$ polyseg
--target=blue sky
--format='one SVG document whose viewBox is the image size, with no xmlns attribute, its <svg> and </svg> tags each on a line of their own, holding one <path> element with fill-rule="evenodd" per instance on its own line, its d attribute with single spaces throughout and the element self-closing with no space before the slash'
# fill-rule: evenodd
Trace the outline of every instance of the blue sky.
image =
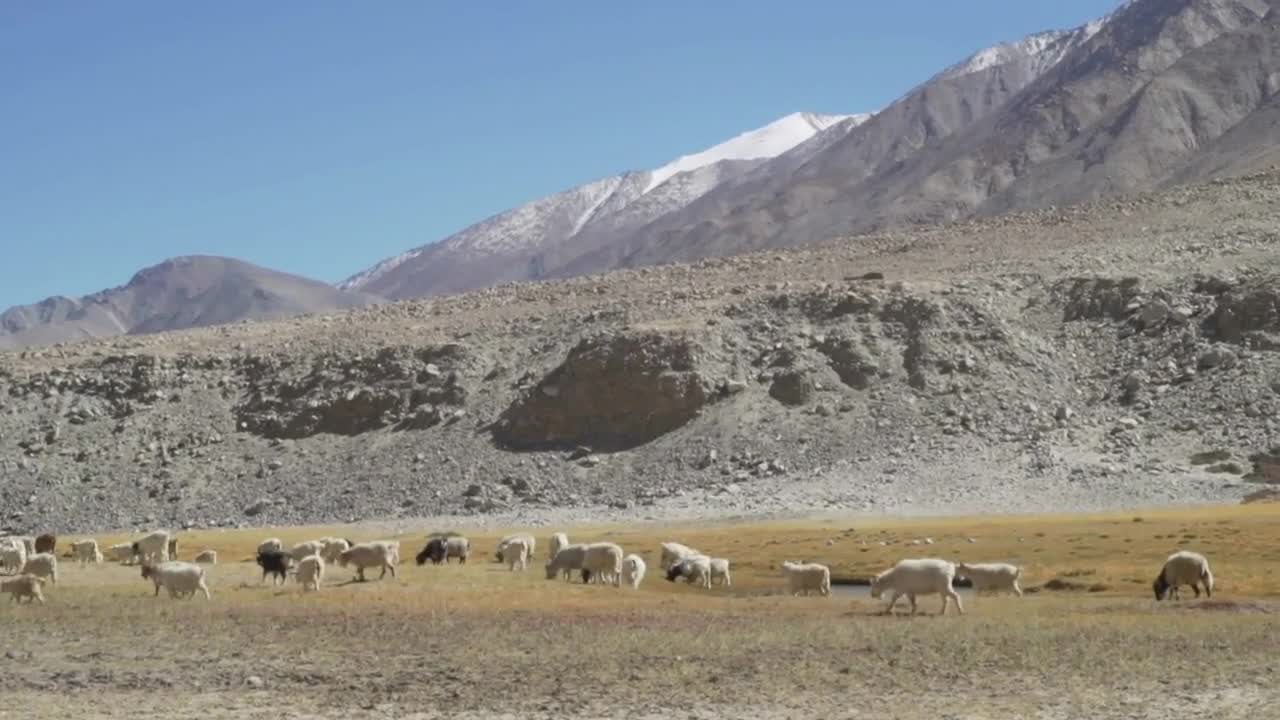
<svg viewBox="0 0 1280 720">
<path fill-rule="evenodd" d="M 788 6 L 775 1 L 602 3 L 581 1 L 492 3 L 295 1 L 184 3 L 128 0 L 98 3 L 0 3 L 0 308 L 58 294 L 75 296 L 125 283 L 136 270 L 168 257 L 196 253 L 228 256 L 335 282 L 387 256 L 433 241 L 507 207 L 622 170 L 652 167 L 797 110 L 836 113 L 876 110 L 935 72 L 982 47 L 1040 30 L 1077 25 L 1112 10 L 1116 0 L 989 0 L 906 2 L 819 0 Z"/>
</svg>

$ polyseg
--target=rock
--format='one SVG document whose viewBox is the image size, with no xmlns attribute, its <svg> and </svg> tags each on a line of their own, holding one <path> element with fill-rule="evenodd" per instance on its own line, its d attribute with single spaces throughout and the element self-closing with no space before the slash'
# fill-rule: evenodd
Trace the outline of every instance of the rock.
<svg viewBox="0 0 1280 720">
<path fill-rule="evenodd" d="M 1068 421 L 1074 417 L 1074 411 L 1071 407 L 1064 404 L 1056 406 L 1054 415 L 1055 419 L 1060 422 L 1064 422 Z"/>
<path fill-rule="evenodd" d="M 1229 367 L 1233 365 L 1235 360 L 1235 354 L 1224 348 L 1216 347 L 1203 352 L 1199 357 L 1197 362 L 1198 368 L 1202 370 L 1211 369 L 1219 367 Z"/>
<path fill-rule="evenodd" d="M 791 369 L 775 375 L 769 391 L 770 396 L 786 405 L 797 406 L 805 404 L 812 398 L 814 391 L 813 383 L 803 371 Z"/>
<path fill-rule="evenodd" d="M 464 497 L 470 497 L 468 498 L 478 497 L 484 494 L 485 489 L 481 484 L 472 483 L 462 493 Z"/>
<path fill-rule="evenodd" d="M 1146 373 L 1139 371 L 1134 371 L 1125 375 L 1121 382 L 1122 396 L 1122 402 L 1130 404 L 1136 401 L 1145 387 L 1148 381 Z"/>
<path fill-rule="evenodd" d="M 1142 329 L 1148 330 L 1158 328 L 1164 325 L 1170 316 L 1171 309 L 1165 301 L 1157 299 L 1143 306 L 1138 316 L 1137 320 Z"/>
<path fill-rule="evenodd" d="M 501 416 L 507 423 L 494 429 L 494 439 L 511 449 L 531 449 L 540 447 L 588 445 L 597 451 L 625 450 L 649 442 L 688 423 L 716 398 L 709 383 L 698 369 L 703 359 L 692 339 L 683 335 L 646 331 L 599 335 L 583 339 L 569 353 L 564 362 L 541 381 L 544 392 L 532 393 L 517 400 Z M 554 397 L 545 393 L 547 387 L 557 387 Z"/>
<path fill-rule="evenodd" d="M 255 689 L 260 689 L 264 687 L 264 682 L 262 678 L 256 675 L 246 676 L 245 683 L 248 687 Z"/>
<path fill-rule="evenodd" d="M 272 503 L 269 499 L 263 498 L 254 502 L 243 510 L 244 514 L 251 517 L 257 516 L 264 512 L 271 507 Z"/>
<path fill-rule="evenodd" d="M 1135 418 L 1130 417 L 1126 417 L 1118 420 L 1113 428 L 1113 432 L 1123 432 L 1135 429 L 1140 425 L 1140 421 Z"/>
<path fill-rule="evenodd" d="M 727 395 L 736 395 L 746 390 L 747 386 L 747 383 L 740 380 L 725 380 L 721 386 L 721 393 Z"/>
</svg>

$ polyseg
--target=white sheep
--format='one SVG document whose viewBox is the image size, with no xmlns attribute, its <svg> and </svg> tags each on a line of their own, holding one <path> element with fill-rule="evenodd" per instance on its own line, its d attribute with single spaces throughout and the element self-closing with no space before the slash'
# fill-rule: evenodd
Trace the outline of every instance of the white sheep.
<svg viewBox="0 0 1280 720">
<path fill-rule="evenodd" d="M 591 573 L 593 581 L 619 586 L 621 580 L 622 562 L 624 555 L 622 548 L 617 544 L 609 542 L 589 543 L 585 548 L 585 554 L 582 569 Z"/>
<path fill-rule="evenodd" d="M 696 554 L 677 560 L 667 571 L 667 580 L 673 582 L 677 578 L 683 576 L 688 584 L 696 583 L 707 590 L 711 588 L 711 558 L 701 554 Z"/>
<path fill-rule="evenodd" d="M 801 594 L 808 595 L 812 590 L 822 596 L 829 596 L 831 592 L 830 570 L 828 566 L 815 563 L 801 563 L 793 561 L 784 561 L 781 566 L 784 575 L 787 579 L 789 591 L 792 595 Z"/>
<path fill-rule="evenodd" d="M 1174 599 L 1178 598 L 1178 586 L 1185 584 L 1190 585 L 1198 598 L 1200 593 L 1199 585 L 1203 584 L 1206 594 L 1211 598 L 1214 581 L 1207 558 L 1199 553 L 1188 551 L 1180 551 L 1174 553 L 1167 558 L 1160 573 L 1153 583 L 1153 590 L 1157 601 L 1163 600 L 1167 594 Z"/>
<path fill-rule="evenodd" d="M 717 579 L 726 587 L 731 585 L 731 579 L 729 565 L 729 560 L 722 558 L 710 558 L 710 579 L 713 584 L 716 584 Z"/>
<path fill-rule="evenodd" d="M 305 557 L 297 563 L 295 577 L 302 586 L 303 593 L 307 591 L 309 587 L 317 591 L 320 590 L 325 564 L 323 558 L 316 553 Z"/>
<path fill-rule="evenodd" d="M 283 542 L 278 538 L 272 537 L 264 540 L 257 545 L 257 554 L 276 552 L 284 552 Z"/>
<path fill-rule="evenodd" d="M 553 558 L 562 548 L 566 547 L 570 544 L 567 534 L 563 532 L 557 532 L 550 537 L 549 544 L 548 558 Z"/>
<path fill-rule="evenodd" d="M 321 552 L 321 556 L 325 563 L 330 564 L 336 563 L 341 553 L 349 548 L 350 544 L 346 539 L 340 538 L 324 538 L 324 546 Z"/>
<path fill-rule="evenodd" d="M 661 552 L 660 567 L 663 572 L 669 571 L 672 565 L 687 557 L 703 555 L 702 553 L 682 544 L 674 542 L 663 542 L 661 545 Z"/>
<path fill-rule="evenodd" d="M 131 564 L 133 560 L 133 550 L 132 543 L 128 542 L 124 542 L 109 546 L 107 554 L 112 560 L 125 564 Z"/>
<path fill-rule="evenodd" d="M 6 539 L 5 543 L 0 545 L 0 564 L 7 572 L 15 574 L 20 573 L 22 568 L 26 564 L 27 555 L 25 544 L 20 540 Z"/>
<path fill-rule="evenodd" d="M 635 554 L 628 554 L 622 561 L 622 583 L 628 585 L 634 590 L 638 590 L 646 571 L 646 564 L 640 556 Z"/>
<path fill-rule="evenodd" d="M 183 561 L 166 561 L 155 565 L 144 562 L 141 569 L 141 577 L 152 580 L 155 587 L 155 596 L 159 595 L 161 587 L 166 588 L 172 600 L 182 597 L 193 597 L 197 590 L 202 592 L 207 600 L 212 599 L 206 583 L 206 570 L 197 564 Z"/>
<path fill-rule="evenodd" d="M 498 552 L 504 559 L 510 570 L 515 571 L 518 567 L 521 572 L 526 569 L 530 553 L 528 547 L 528 538 L 520 537 L 514 537 L 507 540 L 506 544 L 502 546 Z"/>
<path fill-rule="evenodd" d="M 447 564 L 450 558 L 456 557 L 460 559 L 460 563 L 465 564 L 470 554 L 470 540 L 463 536 L 449 536 L 446 541 L 446 553 L 445 560 Z"/>
<path fill-rule="evenodd" d="M 392 577 L 396 578 L 396 569 L 395 565 L 398 560 L 399 541 L 378 541 L 366 543 L 358 543 L 340 553 L 338 563 L 340 567 L 355 566 L 357 570 L 357 579 L 362 582 L 366 580 L 364 573 L 365 569 L 371 567 L 380 567 L 382 571 L 378 579 L 385 577 L 387 570 L 391 571 Z"/>
<path fill-rule="evenodd" d="M 871 585 L 870 595 L 874 599 L 879 599 L 886 589 L 892 592 L 891 600 L 884 614 L 890 614 L 900 595 L 906 594 L 910 602 L 912 616 L 916 613 L 916 596 L 938 593 L 943 597 L 943 605 L 941 614 L 945 614 L 949 601 L 953 600 L 960 615 L 964 612 L 960 598 L 951 585 L 955 576 L 955 564 L 941 559 L 926 558 L 901 560 L 893 567 L 877 575 Z"/>
<path fill-rule="evenodd" d="M 28 556 L 20 573 L 49 579 L 52 584 L 56 585 L 58 578 L 58 562 L 56 556 L 52 553 L 38 553 Z"/>
<path fill-rule="evenodd" d="M 99 564 L 103 562 L 103 556 L 99 549 L 97 542 L 93 539 L 89 539 L 71 543 L 70 547 L 74 558 L 82 565 L 90 563 Z"/>
<path fill-rule="evenodd" d="M 22 545 L 25 555 L 30 555 L 35 554 L 35 538 L 32 536 L 10 536 L 5 539 Z"/>
<path fill-rule="evenodd" d="M 961 562 L 956 565 L 956 575 L 970 580 L 975 593 L 985 590 L 998 591 L 1010 591 L 1021 597 L 1023 593 L 1018 583 L 1022 568 L 1011 564 L 1003 563 L 990 563 L 972 564 Z"/>
<path fill-rule="evenodd" d="M 319 555 L 323 550 L 326 544 L 321 540 L 312 540 L 299 543 L 293 546 L 290 550 L 290 554 L 294 561 L 297 562 L 311 555 Z"/>
<path fill-rule="evenodd" d="M 160 530 L 152 532 L 140 539 L 132 543 L 132 556 L 136 559 L 153 564 L 169 560 L 169 551 L 171 535 L 168 531 Z"/>
<path fill-rule="evenodd" d="M 216 565 L 217 561 L 217 553 L 215 550 L 207 549 L 197 554 L 194 560 L 195 563 L 202 564 Z"/>
<path fill-rule="evenodd" d="M 495 556 L 499 563 L 508 562 L 504 552 L 507 545 L 514 540 L 520 540 L 525 544 L 526 560 L 532 560 L 536 541 L 532 535 L 525 533 L 520 533 L 506 536 L 500 539 L 497 545 Z"/>
<path fill-rule="evenodd" d="M 562 573 L 567 581 L 572 579 L 573 572 L 584 567 L 586 551 L 586 544 L 571 544 L 562 548 L 551 558 L 545 563 L 546 579 L 554 579 L 556 575 Z"/>
<path fill-rule="evenodd" d="M 13 602 L 20 603 L 22 598 L 27 598 L 29 604 L 34 600 L 38 600 L 41 604 L 45 604 L 41 589 L 44 582 L 44 578 L 32 575 L 23 574 L 0 581 L 0 593 L 10 593 Z"/>
</svg>

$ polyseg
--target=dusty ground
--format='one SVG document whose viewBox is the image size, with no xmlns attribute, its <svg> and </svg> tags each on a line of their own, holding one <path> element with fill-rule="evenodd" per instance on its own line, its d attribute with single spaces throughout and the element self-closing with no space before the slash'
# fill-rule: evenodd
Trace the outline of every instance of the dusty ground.
<svg viewBox="0 0 1280 720">
<path fill-rule="evenodd" d="M 544 579 L 545 531 L 533 568 L 515 574 L 488 560 L 497 530 L 472 533 L 477 552 L 466 566 L 415 567 L 411 559 L 424 533 L 406 533 L 398 578 L 352 584 L 350 571 L 330 567 L 322 592 L 301 596 L 297 585 L 264 586 L 246 558 L 263 531 L 191 532 L 180 541 L 184 558 L 207 546 L 218 550 L 222 563 L 210 569 L 213 601 L 155 599 L 135 568 L 110 565 L 82 568 L 66 563 L 45 607 L 5 607 L 0 717 L 168 718 L 172 716 L 338 718 L 735 718 L 1163 718 L 1173 714 L 1213 718 L 1268 718 L 1280 696 L 1274 653 L 1280 641 L 1279 505 L 1108 515 L 930 519 L 851 525 L 843 519 L 694 527 L 648 526 L 569 528 L 573 540 L 612 539 L 657 565 L 657 539 L 674 537 L 734 560 L 734 586 L 707 592 L 667 582 L 651 571 L 639 592 Z M 781 595 L 775 564 L 791 556 L 829 561 L 838 575 L 858 576 L 905 556 L 1022 562 L 1028 589 L 1055 578 L 1081 581 L 1080 590 L 1031 592 L 1022 598 L 965 595 L 966 614 L 937 617 L 938 598 L 921 598 L 923 617 L 882 617 L 883 604 L 843 593 L 827 599 Z M 1154 604 L 1147 586 L 1164 556 L 1181 546 L 1208 553 L 1219 581 L 1214 599 Z M 363 540 L 382 536 L 375 527 L 273 529 L 290 541 L 337 531 Z"/>
</svg>

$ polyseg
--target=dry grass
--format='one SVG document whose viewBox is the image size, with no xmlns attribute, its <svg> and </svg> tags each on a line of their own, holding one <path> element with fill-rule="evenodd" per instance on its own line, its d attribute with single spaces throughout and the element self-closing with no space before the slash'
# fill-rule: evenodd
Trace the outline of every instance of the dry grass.
<svg viewBox="0 0 1280 720">
<path fill-rule="evenodd" d="M 349 584 L 350 571 L 330 567 L 323 592 L 301 595 L 297 585 L 260 585 L 256 567 L 246 561 L 261 538 L 274 534 L 290 542 L 328 534 L 374 539 L 349 527 L 183 533 L 182 557 L 207 547 L 218 550 L 222 563 L 211 569 L 213 602 L 155 599 L 135 568 L 65 566 L 45 608 L 7 607 L 8 682 L 0 690 L 0 708 L 26 707 L 37 716 L 110 715 L 109 707 L 127 707 L 121 717 L 167 717 L 168 707 L 149 690 L 164 686 L 210 717 L 250 717 L 274 705 L 266 691 L 284 691 L 303 716 L 424 712 L 507 711 L 526 717 L 605 716 L 608 706 L 651 711 L 680 708 L 700 717 L 806 713 L 845 718 L 850 697 L 905 701 L 897 717 L 937 717 L 960 702 L 999 716 L 1023 716 L 1048 704 L 1107 718 L 1117 696 L 1163 699 L 1168 677 L 1194 677 L 1200 688 L 1239 695 L 1241 707 L 1276 698 L 1272 655 L 1280 640 L 1276 608 L 1280 507 L 1249 506 L 1120 515 L 920 520 L 858 525 L 833 519 L 716 527 L 570 528 L 572 539 L 611 539 L 646 556 L 652 570 L 640 592 L 546 580 L 538 562 L 525 573 L 511 573 L 490 560 L 495 532 L 471 534 L 479 553 L 468 566 L 415 567 L 411 559 L 425 533 L 404 537 L 398 579 Z M 820 559 L 847 576 L 870 573 L 905 555 L 1023 562 L 1033 583 L 1061 576 L 1110 585 L 1110 592 L 969 598 L 965 617 L 937 618 L 937 597 L 922 599 L 922 618 L 879 617 L 879 604 L 848 598 L 794 598 L 777 595 L 776 564 L 786 558 Z M 1207 552 L 1220 579 L 1214 601 L 1153 604 L 1147 587 L 1165 554 L 1181 546 Z M 734 588 L 707 592 L 663 581 L 653 571 L 658 541 L 671 537 L 735 561 Z M 262 677 L 266 692 L 245 689 L 250 675 Z M 902 546 L 903 540 L 932 536 L 933 546 Z M 550 529 L 536 532 L 542 559 Z"/>
</svg>

